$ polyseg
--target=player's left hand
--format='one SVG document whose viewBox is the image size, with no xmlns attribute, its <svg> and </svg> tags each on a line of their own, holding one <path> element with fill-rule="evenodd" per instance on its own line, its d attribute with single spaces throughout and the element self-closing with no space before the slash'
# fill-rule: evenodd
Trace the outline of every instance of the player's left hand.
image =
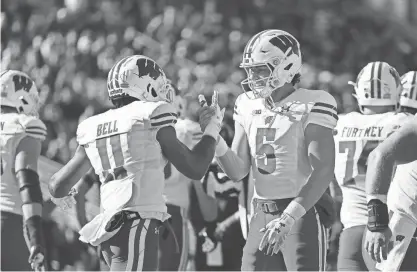
<svg viewBox="0 0 417 272">
<path fill-rule="evenodd" d="M 284 212 L 280 217 L 269 222 L 264 229 L 261 229 L 261 232 L 265 232 L 262 238 L 259 247 L 260 252 L 267 247 L 266 254 L 269 255 L 277 254 L 282 246 L 288 234 L 295 222 L 294 218 Z"/>
<path fill-rule="evenodd" d="M 199 114 L 199 121 L 202 131 L 205 131 L 208 126 L 212 125 L 212 126 L 216 127 L 216 130 L 220 131 L 223 119 L 224 118 L 225 108 L 221 109 L 219 105 L 218 100 L 219 93 L 215 90 L 213 93 L 212 98 L 212 102 L 210 106 L 208 106 L 204 96 L 203 95 L 199 95 L 199 102 L 201 106 L 201 107 L 198 112 Z"/>
<path fill-rule="evenodd" d="M 365 248 L 368 253 L 375 262 L 381 263 L 381 254 L 383 260 L 387 260 L 388 249 L 388 245 L 392 235 L 391 229 L 387 228 L 383 231 L 373 232 L 366 230 L 365 244 Z"/>
<path fill-rule="evenodd" d="M 66 196 L 62 198 L 53 198 L 52 196 L 51 200 L 53 203 L 59 207 L 64 211 L 66 211 L 74 207 L 75 207 L 76 203 L 77 203 L 76 199 L 77 191 L 74 189 L 72 189 L 67 196 Z"/>
</svg>

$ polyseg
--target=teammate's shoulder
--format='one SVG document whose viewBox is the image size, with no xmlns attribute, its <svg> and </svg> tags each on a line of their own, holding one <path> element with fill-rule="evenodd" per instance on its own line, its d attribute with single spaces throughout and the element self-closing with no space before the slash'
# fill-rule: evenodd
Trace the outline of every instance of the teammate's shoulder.
<svg viewBox="0 0 417 272">
<path fill-rule="evenodd" d="M 305 95 L 305 100 L 306 98 L 308 103 L 312 105 L 311 110 L 310 112 L 323 113 L 325 113 L 323 111 L 329 112 L 332 115 L 337 119 L 337 104 L 335 98 L 329 93 L 325 91 L 321 90 L 306 90 Z"/>
<path fill-rule="evenodd" d="M 19 114 L 19 119 L 18 119 L 20 124 L 24 130 L 25 134 L 31 137 L 38 139 L 42 141 L 46 138 L 47 134 L 47 130 L 45 125 L 38 117 L 25 115 L 23 114 Z"/>
<path fill-rule="evenodd" d="M 316 90 L 298 89 L 296 93 L 295 99 L 303 104 L 307 105 L 306 110 L 307 117 L 304 125 L 306 126 L 310 123 L 314 123 L 323 126 L 333 129 L 337 124 L 339 118 L 337 114 L 337 105 L 334 97 L 330 94 L 324 91 L 320 90 Z"/>
<path fill-rule="evenodd" d="M 351 111 L 353 112 L 343 113 L 339 114 L 338 117 L 339 115 L 339 120 L 345 119 L 346 120 L 356 119 L 361 118 L 365 118 L 366 116 L 361 113 L 356 111 Z"/>
<path fill-rule="evenodd" d="M 192 141 L 198 141 L 202 138 L 203 134 L 200 127 L 199 123 L 196 122 L 188 119 L 178 119 L 177 123 L 175 125 L 176 130 L 178 138 L 179 139 L 184 142 L 188 139 Z"/>
<path fill-rule="evenodd" d="M 185 118 L 186 119 L 177 119 L 177 123 L 175 124 L 175 128 L 187 132 L 191 132 L 201 131 L 201 129 L 198 122 L 193 121 L 189 119 Z"/>
<path fill-rule="evenodd" d="M 262 110 L 265 106 L 262 98 L 256 98 L 251 90 L 250 92 L 246 92 L 239 95 L 236 99 L 234 109 L 234 119 L 239 118 L 236 116 L 242 116 L 247 115 L 244 113 L 248 113 L 252 114 L 253 110 Z"/>
<path fill-rule="evenodd" d="M 157 102 L 153 102 L 152 108 L 149 116 L 150 124 L 152 128 L 156 128 L 169 125 L 174 125 L 177 121 L 178 116 L 176 112 L 177 112 L 174 106 L 170 103 L 163 101 L 159 101 Z"/>
<path fill-rule="evenodd" d="M 337 104 L 335 99 L 329 92 L 322 90 L 299 89 L 298 89 L 299 90 L 299 94 L 303 96 L 303 97 L 311 102 L 316 103 L 325 103 L 331 105 L 331 106 L 336 108 Z"/>
</svg>

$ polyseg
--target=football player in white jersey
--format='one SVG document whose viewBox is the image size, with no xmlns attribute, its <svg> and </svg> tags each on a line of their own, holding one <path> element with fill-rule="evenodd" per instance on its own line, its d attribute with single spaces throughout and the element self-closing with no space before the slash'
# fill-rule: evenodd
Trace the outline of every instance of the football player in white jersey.
<svg viewBox="0 0 417 272">
<path fill-rule="evenodd" d="M 100 245 L 104 256 L 111 270 L 121 271 L 154 270 L 158 268 L 158 249 L 161 226 L 169 217 L 163 196 L 164 184 L 164 168 L 168 160 L 188 178 L 199 179 L 203 177 L 213 157 L 217 138 L 222 120 L 222 114 L 216 102 L 212 105 L 217 111 L 204 131 L 202 138 L 191 151 L 178 140 L 174 126 L 177 120 L 176 110 L 172 104 L 174 94 L 169 86 L 163 70 L 150 58 L 140 55 L 123 58 L 110 70 L 108 78 L 108 90 L 110 99 L 116 108 L 89 118 L 79 124 L 77 131 L 77 140 L 79 144 L 74 156 L 66 165 L 51 178 L 50 191 L 53 197 L 64 197 L 76 194 L 71 188 L 92 165 L 102 184 L 100 193 L 102 212 L 80 230 L 80 240 L 96 246 Z"/>
<path fill-rule="evenodd" d="M 405 74 L 401 77 L 401 81 L 402 89 L 400 99 L 400 111 L 402 112 L 406 112 L 410 113 L 414 115 L 417 113 L 417 71 L 410 71 Z"/>
<path fill-rule="evenodd" d="M 401 89 L 400 78 L 396 70 L 387 63 L 383 62 L 370 62 L 360 72 L 355 83 L 351 82 L 355 91 L 354 95 L 359 106 L 360 112 L 353 112 L 340 116 L 335 132 L 336 155 L 335 174 L 337 182 L 341 189 L 343 197 L 340 215 L 343 228 L 339 241 L 338 270 L 352 271 L 375 270 L 375 264 L 362 249 L 362 244 L 367 222 L 367 204 L 365 192 L 365 178 L 367 159 L 370 152 L 391 133 L 400 126 L 403 121 L 410 117 L 407 113 L 395 113 Z"/>
<path fill-rule="evenodd" d="M 241 181 L 252 169 L 255 189 L 253 203 L 254 209 L 245 246 L 243 251 L 242 270 L 246 271 L 261 270 L 324 270 L 326 253 L 325 230 L 315 210 L 314 206 L 328 187 L 333 177 L 334 165 L 334 146 L 333 131 L 338 119 L 335 99 L 327 92 L 320 90 L 309 90 L 293 87 L 299 81 L 302 62 L 299 42 L 290 34 L 280 30 L 265 30 L 252 37 L 246 45 L 241 66 L 247 72 L 248 78 L 241 82 L 246 93 L 241 94 L 236 100 L 234 117 L 235 123 L 235 133 L 231 150 L 220 136 L 216 150 L 216 158 L 225 173 L 234 181 Z M 204 127 L 205 115 L 210 116 L 212 110 L 202 107 L 201 122 Z"/>
<path fill-rule="evenodd" d="M 39 106 L 39 97 L 38 90 L 33 81 L 28 75 L 22 72 L 13 70 L 6 70 L 1 73 L 0 81 L 1 95 L 1 181 L 0 198 L 1 220 L 1 270 L 21 270 L 40 269 L 46 266 L 44 233 L 42 227 L 42 212 L 43 200 L 38 173 L 38 160 L 40 155 L 42 142 L 46 136 L 46 128 L 42 121 L 37 117 Z"/>
<path fill-rule="evenodd" d="M 395 248 L 389 256 L 389 261 L 381 266 L 377 265 L 377 268 L 382 268 L 386 271 L 394 270 L 399 271 L 417 270 L 416 262 L 414 258 L 417 253 L 417 239 L 410 239 L 410 234 L 403 235 L 407 233 L 407 228 L 411 228 L 408 231 L 413 232 L 411 236 L 417 237 L 417 230 L 415 230 L 415 223 L 410 225 L 410 216 L 404 216 L 404 209 L 407 215 L 411 213 L 406 209 L 415 206 L 413 203 L 417 200 L 416 189 L 413 185 L 416 181 L 417 177 L 417 162 L 397 165 L 394 177 L 389 188 L 387 199 L 383 193 L 382 198 L 384 204 L 385 200 L 390 214 L 390 228 L 394 234 L 392 238 Z M 402 89 L 400 99 L 400 111 L 415 114 L 417 111 L 417 72 L 411 71 L 401 77 L 401 81 Z M 379 261 L 381 261 L 379 254 L 372 254 L 372 249 L 370 249 L 370 255 Z M 417 222 L 416 216 L 411 216 L 411 221 Z M 367 238 L 373 237 L 370 232 Z M 408 237 L 405 240 L 401 237 Z M 370 248 L 373 242 L 370 241 Z M 377 232 L 376 236 L 380 235 Z"/>
<path fill-rule="evenodd" d="M 187 223 L 190 203 L 190 196 L 189 194 L 190 186 L 194 186 L 203 216 L 206 221 L 215 221 L 217 214 L 217 207 L 216 200 L 205 194 L 200 181 L 188 178 L 176 169 L 171 163 L 167 163 L 164 169 L 165 175 L 165 180 L 164 195 L 167 206 L 167 212 L 171 215 L 170 222 L 173 230 L 178 241 L 179 251 L 177 249 L 174 235 L 167 236 L 160 240 L 159 271 L 185 271 L 187 265 L 189 249 L 189 231 Z M 200 107 L 197 100 L 190 97 L 181 97 L 177 88 L 172 83 L 170 84 L 177 94 L 174 99 L 174 103 L 179 117 L 175 126 L 178 139 L 189 148 L 193 148 L 201 139 L 203 135 L 198 120 L 197 112 Z"/>
<path fill-rule="evenodd" d="M 369 214 L 365 248 L 371 257 L 381 263 L 377 264 L 377 268 L 383 271 L 417 271 L 417 265 L 416 259 L 417 253 L 417 136 L 417 117 L 413 117 L 411 121 L 405 124 L 376 148 L 369 156 L 368 167 L 366 178 L 366 190 Z M 391 179 L 394 172 L 394 166 L 398 164 L 392 184 Z M 387 205 L 387 194 L 389 188 L 388 208 Z M 397 199 L 389 199 L 393 196 Z"/>
</svg>

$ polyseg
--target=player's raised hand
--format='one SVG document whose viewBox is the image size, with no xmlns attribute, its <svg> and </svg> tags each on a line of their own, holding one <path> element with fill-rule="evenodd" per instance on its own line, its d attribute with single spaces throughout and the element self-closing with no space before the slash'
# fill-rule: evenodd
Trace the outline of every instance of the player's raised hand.
<svg viewBox="0 0 417 272">
<path fill-rule="evenodd" d="M 216 139 L 220 131 L 224 115 L 225 109 L 221 110 L 218 104 L 218 91 L 214 91 L 212 98 L 212 103 L 209 107 L 203 95 L 199 95 L 199 102 L 202 107 L 200 108 L 199 113 L 199 121 L 202 131 L 207 135 L 209 135 Z"/>
</svg>

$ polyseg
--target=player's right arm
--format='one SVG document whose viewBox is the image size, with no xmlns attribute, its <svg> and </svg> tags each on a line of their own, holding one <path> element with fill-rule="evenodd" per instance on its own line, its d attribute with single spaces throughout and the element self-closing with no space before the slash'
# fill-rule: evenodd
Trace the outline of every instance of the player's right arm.
<svg viewBox="0 0 417 272">
<path fill-rule="evenodd" d="M 203 178 L 214 156 L 216 141 L 215 139 L 218 135 L 219 129 L 217 131 L 218 126 L 213 123 L 212 128 L 216 127 L 216 129 L 210 131 L 206 129 L 201 139 L 191 150 L 177 138 L 177 134 L 174 125 L 176 122 L 176 116 L 175 109 L 171 104 L 165 103 L 160 105 L 155 109 L 150 118 L 151 123 L 151 127 L 158 130 L 156 136 L 156 138 L 160 145 L 165 158 L 175 166 L 177 170 L 190 179 L 197 180 Z M 218 122 L 214 117 L 212 122 Z"/>
<path fill-rule="evenodd" d="M 250 150 L 247 135 L 244 128 L 244 119 L 242 113 L 240 109 L 241 105 L 240 101 L 244 98 L 241 94 L 236 100 L 233 117 L 235 121 L 235 132 L 231 148 L 229 148 L 223 138 L 219 136 L 218 144 L 217 144 L 215 156 L 220 166 L 226 174 L 230 179 L 236 182 L 240 181 L 249 174 L 251 163 Z"/>
<path fill-rule="evenodd" d="M 164 155 L 177 169 L 179 171 L 187 177 L 196 180 L 202 178 L 207 170 L 209 165 L 213 158 L 216 144 L 216 140 L 212 137 L 208 135 L 204 135 L 202 138 L 191 150 L 177 139 L 176 131 L 173 126 L 166 126 L 159 129 L 156 136 Z"/>
<path fill-rule="evenodd" d="M 369 156 L 367 169 L 365 186 L 367 195 L 370 196 L 377 196 L 386 195 L 388 191 L 394 169 L 394 164 L 405 164 L 417 160 L 417 154 L 414 149 L 417 145 L 417 117 L 413 117 L 411 121 L 407 123 L 397 131 L 391 135 L 376 147 Z"/>
<path fill-rule="evenodd" d="M 78 183 L 81 177 L 91 168 L 91 164 L 87 156 L 85 149 L 82 145 L 79 145 L 72 159 L 65 165 L 56 173 L 52 176 L 49 185 L 49 190 L 51 194 L 55 198 L 62 198 L 67 196 L 73 186 Z"/>
</svg>

